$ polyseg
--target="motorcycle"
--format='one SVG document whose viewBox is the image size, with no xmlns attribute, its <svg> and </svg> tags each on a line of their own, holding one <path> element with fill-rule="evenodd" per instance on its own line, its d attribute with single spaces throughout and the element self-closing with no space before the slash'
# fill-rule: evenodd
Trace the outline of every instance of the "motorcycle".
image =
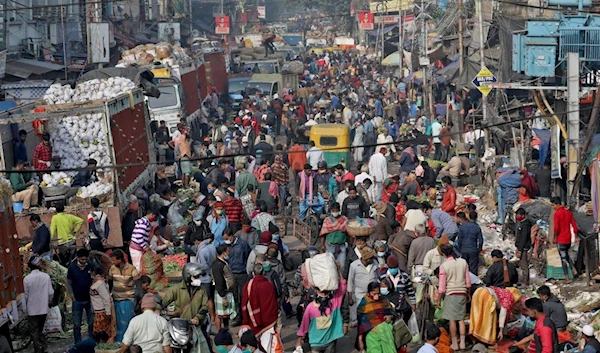
<svg viewBox="0 0 600 353">
<path fill-rule="evenodd" d="M 171 347 L 172 353 L 190 353 L 194 347 L 195 342 L 194 338 L 194 334 L 203 334 L 203 328 L 195 332 L 193 325 L 189 320 L 172 316 L 168 314 L 175 309 L 172 310 L 162 311 L 163 317 L 168 320 L 168 328 L 171 339 Z M 208 314 L 208 310 L 204 309 L 199 312 L 204 315 Z M 205 337 L 210 348 L 210 342 L 209 338 L 206 334 Z M 207 318 L 205 324 L 211 324 L 207 316 Z M 210 326 L 207 327 L 210 331 Z"/>
</svg>

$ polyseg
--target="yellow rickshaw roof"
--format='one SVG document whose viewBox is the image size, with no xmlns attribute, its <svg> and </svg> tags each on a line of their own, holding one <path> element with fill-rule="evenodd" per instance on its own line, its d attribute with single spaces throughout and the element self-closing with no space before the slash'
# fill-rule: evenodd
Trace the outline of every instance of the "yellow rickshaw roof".
<svg viewBox="0 0 600 353">
<path fill-rule="evenodd" d="M 310 129 L 311 134 L 316 133 L 314 134 L 323 135 L 325 134 L 330 135 L 341 135 L 348 134 L 350 130 L 348 126 L 340 124 L 328 123 L 318 124 L 311 126 L 311 131 Z"/>
</svg>

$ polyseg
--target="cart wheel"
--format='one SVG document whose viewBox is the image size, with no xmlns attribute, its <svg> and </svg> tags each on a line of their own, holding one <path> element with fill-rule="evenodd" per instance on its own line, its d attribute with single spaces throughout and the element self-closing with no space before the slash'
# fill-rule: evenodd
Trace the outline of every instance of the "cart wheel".
<svg viewBox="0 0 600 353">
<path fill-rule="evenodd" d="M 307 223 L 309 227 L 311 234 L 311 244 L 314 245 L 316 244 L 319 236 L 319 222 L 317 216 L 313 213 L 307 217 Z"/>
</svg>

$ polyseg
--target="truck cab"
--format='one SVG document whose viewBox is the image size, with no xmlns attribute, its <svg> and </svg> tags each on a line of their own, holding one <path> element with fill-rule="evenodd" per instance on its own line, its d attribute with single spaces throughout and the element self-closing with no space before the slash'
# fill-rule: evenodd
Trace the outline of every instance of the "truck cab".
<svg viewBox="0 0 600 353">
<path fill-rule="evenodd" d="M 298 76 L 295 74 L 254 74 L 246 85 L 246 94 L 249 96 L 256 96 L 256 94 L 261 93 L 268 99 L 272 99 L 273 95 L 276 93 L 283 97 L 284 89 L 291 89 L 295 92 L 298 88 Z"/>
<path fill-rule="evenodd" d="M 245 61 L 243 71 L 246 72 L 251 72 L 254 68 L 257 64 L 261 72 L 267 74 L 277 74 L 281 72 L 281 66 L 279 60 L 260 60 L 256 61 Z"/>
<path fill-rule="evenodd" d="M 158 98 L 152 97 L 147 97 L 149 111 L 151 120 L 158 121 L 164 120 L 171 133 L 174 132 L 180 120 L 185 114 L 184 108 L 185 106 L 183 90 L 180 79 L 174 77 L 171 69 L 166 67 L 161 67 L 152 69 L 154 76 L 154 82 L 158 87 L 161 93 Z"/>
<path fill-rule="evenodd" d="M 245 76 L 232 77 L 228 79 L 228 97 L 231 105 L 234 110 L 238 110 L 244 98 L 243 95 L 245 93 L 247 84 L 251 79 L 251 76 L 247 75 L 243 75 Z"/>
</svg>

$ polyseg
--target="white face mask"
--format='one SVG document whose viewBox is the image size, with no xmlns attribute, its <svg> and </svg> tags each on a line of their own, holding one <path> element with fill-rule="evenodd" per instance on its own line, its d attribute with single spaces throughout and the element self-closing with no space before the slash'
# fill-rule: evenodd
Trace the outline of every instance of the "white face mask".
<svg viewBox="0 0 600 353">
<path fill-rule="evenodd" d="M 331 212 L 331 215 L 334 217 L 339 217 L 341 213 L 339 212 Z"/>
<path fill-rule="evenodd" d="M 195 287 L 199 287 L 203 284 L 202 283 L 200 279 L 194 279 L 193 281 L 192 279 L 191 285 Z"/>
<path fill-rule="evenodd" d="M 377 252 L 377 256 L 380 257 L 384 257 L 385 256 L 385 252 Z"/>
</svg>

